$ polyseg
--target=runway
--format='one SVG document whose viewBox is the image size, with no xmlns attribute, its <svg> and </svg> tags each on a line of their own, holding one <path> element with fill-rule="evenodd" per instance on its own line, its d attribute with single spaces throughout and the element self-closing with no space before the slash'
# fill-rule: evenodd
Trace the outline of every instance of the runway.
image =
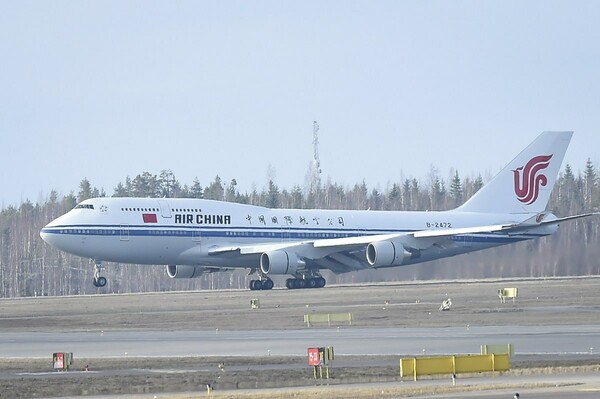
<svg viewBox="0 0 600 399">
<path fill-rule="evenodd" d="M 516 354 L 572 354 L 585 355 L 600 351 L 600 325 L 560 325 L 556 326 L 491 326 L 435 328 L 355 328 L 351 326 L 284 330 L 186 331 L 121 331 L 29 333 L 0 333 L 0 353 L 3 357 L 16 358 L 48 357 L 54 352 L 72 352 L 78 357 L 112 357 L 133 356 L 137 357 L 210 356 L 305 356 L 308 347 L 323 346 L 334 346 L 337 355 L 437 355 L 467 353 L 479 353 L 481 344 L 514 344 Z"/>
<path fill-rule="evenodd" d="M 478 353 L 482 344 L 513 344 L 517 355 L 511 359 L 511 373 L 488 381 L 485 376 L 460 379 L 461 393 L 431 391 L 430 397 L 512 397 L 512 387 L 521 387 L 528 397 L 597 397 L 600 386 L 598 363 L 600 347 L 600 278 L 542 279 L 474 282 L 470 281 L 328 287 L 310 292 L 279 290 L 269 292 L 237 291 L 207 291 L 146 294 L 24 298 L 17 300 L 0 300 L 0 391 L 7 397 L 37 397 L 150 393 L 171 398 L 197 391 L 209 381 L 221 395 L 263 389 L 260 394 L 268 395 L 271 389 L 296 391 L 314 388 L 314 381 L 307 364 L 307 347 L 333 346 L 335 350 L 335 381 L 344 397 L 360 388 L 398 390 L 394 397 L 401 397 L 406 388 L 420 389 L 434 385 L 448 386 L 448 377 L 414 383 L 410 381 L 399 382 L 398 358 L 402 357 Z M 305 314 L 353 313 L 352 325 L 329 326 L 322 324 L 308 327 L 303 322 Z M 52 373 L 50 357 L 55 352 L 73 352 L 75 360 L 72 372 Z M 520 295 L 515 302 L 500 303 L 496 292 L 503 287 L 517 287 Z M 441 301 L 452 297 L 453 308 L 447 312 L 438 311 Z M 494 385 L 493 391 L 475 393 L 466 391 L 484 389 L 485 384 Z M 331 397 L 329 388 L 319 387 L 320 397 Z M 226 372 L 220 372 L 216 365 L 224 361 L 227 365 Z M 252 310 L 250 303 L 260 299 L 260 308 Z M 539 380 L 546 389 L 536 392 Z M 80 371 L 89 362 L 91 372 Z M 569 386 L 556 386 L 555 382 L 567 382 Z M 372 391 L 362 397 L 373 397 Z"/>
</svg>

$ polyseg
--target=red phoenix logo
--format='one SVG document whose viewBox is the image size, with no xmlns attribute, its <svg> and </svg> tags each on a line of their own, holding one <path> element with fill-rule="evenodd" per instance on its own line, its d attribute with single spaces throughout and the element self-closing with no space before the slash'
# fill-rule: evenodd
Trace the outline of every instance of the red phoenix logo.
<svg viewBox="0 0 600 399">
<path fill-rule="evenodd" d="M 543 155 L 532 158 L 524 167 L 520 167 L 513 171 L 514 175 L 514 186 L 515 192 L 519 201 L 527 205 L 534 203 L 537 199 L 539 194 L 540 186 L 545 186 L 547 183 L 547 177 L 539 172 L 549 166 L 549 162 L 553 155 Z"/>
</svg>

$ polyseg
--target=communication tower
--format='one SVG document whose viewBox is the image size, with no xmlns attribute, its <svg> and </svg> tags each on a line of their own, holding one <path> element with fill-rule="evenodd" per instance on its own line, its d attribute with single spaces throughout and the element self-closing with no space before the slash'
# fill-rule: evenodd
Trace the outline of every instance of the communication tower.
<svg viewBox="0 0 600 399">
<path fill-rule="evenodd" d="M 315 168 L 317 175 L 320 175 L 321 171 L 320 166 L 320 162 L 318 150 L 318 134 L 319 126 L 317 122 L 318 121 L 313 121 L 313 136 L 314 156 L 314 160 L 316 168 Z"/>
<path fill-rule="evenodd" d="M 313 121 L 313 151 L 314 149 L 313 159 L 310 166 L 310 176 L 309 191 L 314 192 L 316 187 L 320 187 L 320 176 L 321 172 L 319 155 L 318 148 L 318 134 L 319 126 L 317 121 Z"/>
</svg>

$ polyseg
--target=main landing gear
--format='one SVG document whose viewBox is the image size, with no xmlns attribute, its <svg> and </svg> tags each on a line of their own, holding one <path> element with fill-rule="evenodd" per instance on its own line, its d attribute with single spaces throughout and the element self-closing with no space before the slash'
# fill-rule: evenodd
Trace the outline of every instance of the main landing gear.
<svg viewBox="0 0 600 399">
<path fill-rule="evenodd" d="M 291 278 L 286 280 L 286 287 L 289 289 L 318 288 L 321 288 L 325 286 L 326 280 L 321 276 L 316 277 L 300 278 Z"/>
<path fill-rule="evenodd" d="M 104 268 L 101 263 L 100 261 L 96 261 L 94 265 L 94 276 L 93 285 L 96 287 L 100 288 L 106 286 L 107 282 L 106 278 L 100 275 L 101 271 L 105 269 Z"/>
<path fill-rule="evenodd" d="M 296 273 L 295 278 L 291 278 L 286 280 L 286 287 L 289 289 L 319 288 L 323 288 L 325 286 L 326 282 L 325 278 L 323 278 L 317 269 L 309 269 L 297 274 Z"/>
<path fill-rule="evenodd" d="M 268 278 L 264 278 L 266 279 L 252 280 L 251 279 L 250 284 L 249 286 L 250 290 L 270 290 L 273 288 L 274 284 L 272 280 Z"/>
<path fill-rule="evenodd" d="M 289 289 L 318 288 L 323 288 L 326 284 L 326 280 L 315 270 L 305 270 L 301 273 L 296 273 L 294 278 L 290 278 L 286 280 L 286 287 Z M 273 281 L 264 274 L 259 271 L 259 280 L 251 280 L 249 286 L 250 290 L 271 290 L 274 285 Z"/>
</svg>

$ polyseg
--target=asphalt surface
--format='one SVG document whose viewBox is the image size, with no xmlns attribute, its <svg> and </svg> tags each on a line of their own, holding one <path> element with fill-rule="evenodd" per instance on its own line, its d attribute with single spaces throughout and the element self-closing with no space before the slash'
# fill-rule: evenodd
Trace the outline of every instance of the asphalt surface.
<svg viewBox="0 0 600 399">
<path fill-rule="evenodd" d="M 462 353 L 479 353 L 481 344 L 513 344 L 517 354 L 560 355 L 570 354 L 594 356 L 594 351 L 600 352 L 600 325 L 553 326 L 482 326 L 431 328 L 354 328 L 347 326 L 324 329 L 266 330 L 170 331 L 134 331 L 27 333 L 0 333 L 0 353 L 7 357 L 45 357 L 54 352 L 72 352 L 84 358 L 132 356 L 136 357 L 221 356 L 305 356 L 309 347 L 334 346 L 336 353 L 347 355 L 396 355 L 403 356 L 442 355 Z"/>
<path fill-rule="evenodd" d="M 265 292 L 235 291 L 211 291 L 132 295 L 108 295 L 0 300 L 0 391 L 3 397 L 50 397 L 76 395 L 106 397 L 112 394 L 130 395 L 140 391 L 161 397 L 177 397 L 202 384 L 205 378 L 221 378 L 218 395 L 241 394 L 248 388 L 273 398 L 272 388 L 298 390 L 313 383 L 303 377 L 306 373 L 306 349 L 315 346 L 335 346 L 338 386 L 319 389 L 347 389 L 352 393 L 359 387 L 373 388 L 448 385 L 446 378 L 414 382 L 398 382 L 398 359 L 402 356 L 478 353 L 481 344 L 512 343 L 517 353 L 511 362 L 517 369 L 536 367 L 545 370 L 528 373 L 506 374 L 488 381 L 484 378 L 459 379 L 458 385 L 483 386 L 487 383 L 511 387 L 481 392 L 441 392 L 422 397 L 512 398 L 514 387 L 523 387 L 520 397 L 600 397 L 598 372 L 589 373 L 589 367 L 600 363 L 600 278 L 576 278 L 572 279 L 531 279 L 382 284 L 336 287 L 314 290 L 276 290 Z M 77 361 L 93 362 L 92 372 L 55 373 L 48 366 L 52 352 L 73 352 Z M 304 325 L 304 314 L 348 313 L 355 315 L 351 326 L 347 323 Z M 496 291 L 506 287 L 517 287 L 520 295 L 515 302 L 500 303 Z M 228 357 L 227 375 L 215 374 L 215 362 Z M 440 302 L 452 297 L 453 308 L 445 313 L 438 310 Z M 260 309 L 250 309 L 250 299 L 260 299 Z M 61 393 L 57 391 L 61 386 L 71 388 Z M 544 388 L 535 388 L 530 384 L 543 384 Z M 571 367 L 566 375 L 563 366 Z"/>
</svg>

